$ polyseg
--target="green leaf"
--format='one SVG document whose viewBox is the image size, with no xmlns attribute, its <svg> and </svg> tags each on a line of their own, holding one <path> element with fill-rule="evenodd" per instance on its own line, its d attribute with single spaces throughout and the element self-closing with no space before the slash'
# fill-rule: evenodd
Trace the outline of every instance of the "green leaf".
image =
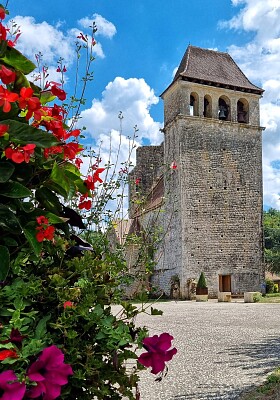
<svg viewBox="0 0 280 400">
<path fill-rule="evenodd" d="M 0 204 L 0 227 L 9 232 L 16 233 L 21 233 L 22 229 L 18 220 L 13 212 L 6 206 L 2 204 Z"/>
<path fill-rule="evenodd" d="M 6 64 L 20 71 L 24 74 L 28 74 L 32 72 L 36 67 L 36 66 L 33 62 L 28 59 L 21 53 L 16 49 L 8 46 L 4 55 L 4 56 L 0 57 L 0 61 L 1 60 Z"/>
<path fill-rule="evenodd" d="M 53 135 L 47 132 L 40 129 L 35 128 L 25 123 L 13 120 L 8 119 L 3 121 L 1 121 L 10 126 L 9 127 L 9 133 L 11 141 L 19 144 L 26 144 L 31 143 L 35 145 L 40 148 L 46 148 L 57 145 L 61 144 Z"/>
<path fill-rule="evenodd" d="M 57 97 L 55 96 L 49 91 L 42 91 L 40 97 L 40 101 L 42 105 L 44 105 L 52 101 Z"/>
<path fill-rule="evenodd" d="M 0 57 L 3 57 L 7 49 L 7 41 L 5 40 L 1 40 L 0 43 Z M 6 7 L 3 7 L 1 4 L 0 7 L 1 5 L 3 9 L 4 8 Z"/>
<path fill-rule="evenodd" d="M 7 277 L 10 266 L 10 256 L 8 248 L 5 246 L 0 245 L 0 258 L 1 262 L 0 267 L 0 281 L 5 281 L 6 277 Z"/>
<path fill-rule="evenodd" d="M 39 257 L 41 253 L 43 244 L 41 241 L 41 243 L 37 241 L 36 236 L 36 227 L 34 222 L 27 224 L 23 230 L 25 236 L 32 248 L 36 256 Z"/>
<path fill-rule="evenodd" d="M 35 195 L 36 198 L 40 203 L 43 208 L 55 214 L 60 214 L 63 212 L 61 203 L 60 202 L 57 196 L 49 189 L 45 187 L 44 187 L 37 189 Z"/>
<path fill-rule="evenodd" d="M 47 322 L 50 320 L 51 316 L 52 315 L 48 315 L 44 317 L 39 321 L 39 322 L 36 328 L 35 333 L 35 339 L 45 338 L 44 337 L 47 331 L 46 326 Z"/>
<path fill-rule="evenodd" d="M 151 315 L 162 315 L 163 313 L 163 311 L 161 310 L 159 310 L 155 308 L 151 307 Z"/>
<path fill-rule="evenodd" d="M 53 191 L 58 194 L 66 198 L 68 197 L 68 193 L 58 184 L 57 184 L 54 182 L 47 182 L 46 184 L 45 182 L 45 187 L 46 187 L 52 191 Z"/>
<path fill-rule="evenodd" d="M 1 185 L 0 183 L 0 195 L 11 198 L 24 198 L 32 196 L 32 192 L 24 186 L 17 182 L 9 182 Z"/>
<path fill-rule="evenodd" d="M 64 189 L 64 190 L 67 194 L 67 197 L 70 190 L 70 184 L 69 180 L 65 174 L 62 168 L 60 168 L 57 164 L 55 162 L 50 177 L 53 182 L 59 186 Z"/>
<path fill-rule="evenodd" d="M 25 202 L 19 201 L 19 205 L 22 210 L 27 213 L 29 213 L 33 211 L 34 211 L 35 207 L 33 203 L 31 202 Z"/>
<path fill-rule="evenodd" d="M 42 215 L 45 215 L 47 219 L 48 219 L 50 224 L 59 224 L 67 222 L 69 218 L 66 218 L 60 217 L 50 212 L 45 213 Z"/>
<path fill-rule="evenodd" d="M 4 237 L 3 240 L 4 244 L 9 247 L 17 247 L 18 245 L 17 241 L 14 238 L 10 237 Z"/>
<path fill-rule="evenodd" d="M 26 87 L 26 88 L 30 87 L 30 83 L 28 79 L 26 77 L 22 72 L 17 70 L 16 73 L 16 79 L 14 83 L 14 91 L 18 90 L 19 91 L 22 87 Z"/>
<path fill-rule="evenodd" d="M 0 162 L 0 183 L 2 183 L 7 182 L 12 175 L 15 169 L 14 165 L 9 162 Z"/>
<path fill-rule="evenodd" d="M 0 113 L 0 121 L 8 120 L 13 119 L 21 119 L 18 117 L 20 110 L 17 104 L 15 103 L 11 103 L 11 109 L 8 113 L 3 111 L 3 109 L 1 106 Z M 25 119 L 25 125 L 29 124 L 28 123 Z"/>
</svg>

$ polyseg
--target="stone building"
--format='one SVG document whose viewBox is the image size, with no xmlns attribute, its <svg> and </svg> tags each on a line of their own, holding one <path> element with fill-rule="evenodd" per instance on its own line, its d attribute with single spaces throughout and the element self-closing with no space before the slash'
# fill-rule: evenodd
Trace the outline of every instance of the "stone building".
<svg viewBox="0 0 280 400">
<path fill-rule="evenodd" d="M 229 291 L 235 294 L 259 290 L 264 279 L 262 218 L 262 129 L 260 125 L 259 103 L 263 90 L 250 82 L 230 56 L 230 54 L 189 46 L 180 64 L 174 79 L 161 96 L 164 102 L 164 143 L 160 146 L 145 146 L 137 149 L 137 163 L 131 174 L 130 197 L 130 217 L 137 220 L 145 231 L 151 222 L 162 229 L 162 242 L 157 252 L 158 259 L 151 282 L 168 296 L 174 278 L 179 282 L 181 298 L 189 298 L 190 285 L 204 271 L 207 280 L 210 296 L 216 297 L 219 291 Z M 145 197 L 144 206 L 140 207 L 133 202 L 138 191 Z"/>
</svg>

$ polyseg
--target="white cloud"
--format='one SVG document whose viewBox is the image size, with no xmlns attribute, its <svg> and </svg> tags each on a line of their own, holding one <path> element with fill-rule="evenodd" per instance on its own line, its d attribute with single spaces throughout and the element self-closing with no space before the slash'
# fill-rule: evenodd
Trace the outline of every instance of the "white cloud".
<svg viewBox="0 0 280 400">
<path fill-rule="evenodd" d="M 233 45 L 228 48 L 229 52 L 250 80 L 265 89 L 264 95 L 261 104 L 261 125 L 267 127 L 263 134 L 263 166 L 264 188 L 264 204 L 280 209 L 280 170 L 274 167 L 273 162 L 280 159 L 280 37 L 280 26 L 279 22 L 280 16 L 280 0 L 231 0 L 234 6 L 242 6 L 237 15 L 228 21 L 224 21 L 219 25 L 225 28 L 255 33 L 253 39 L 242 47 Z"/>
<path fill-rule="evenodd" d="M 94 35 L 100 35 L 104 36 L 108 38 L 112 38 L 116 33 L 117 31 L 115 25 L 111 22 L 105 19 L 105 18 L 98 14 L 93 14 L 92 18 L 87 17 L 83 18 L 78 21 L 80 25 L 84 28 L 88 28 L 92 26 L 93 22 L 96 24 L 97 30 L 96 34 Z"/>
<path fill-rule="evenodd" d="M 44 57 L 44 61 L 49 64 L 56 63 L 59 57 L 63 57 L 67 63 L 72 59 L 74 50 L 69 36 L 57 28 L 45 22 L 37 23 L 33 17 L 16 16 L 13 20 L 21 29 L 22 33 L 18 41 L 17 48 L 19 50 L 28 57 L 34 60 L 34 55 L 40 51 Z"/>
<path fill-rule="evenodd" d="M 9 22 L 10 24 L 14 23 L 18 25 L 22 33 L 17 44 L 17 49 L 34 61 L 36 53 L 37 55 L 40 51 L 43 55 L 43 62 L 49 66 L 56 65 L 59 58 L 62 57 L 67 65 L 71 65 L 75 57 L 75 43 L 81 31 L 74 27 L 66 31 L 63 30 L 65 23 L 60 21 L 54 26 L 45 21 L 38 23 L 32 16 L 16 16 Z M 93 19 L 100 28 L 98 34 L 110 38 L 116 33 L 116 29 L 114 25 L 98 14 L 94 14 Z M 91 37 L 91 32 L 89 28 L 93 21 L 85 18 L 77 22 L 85 28 L 85 34 L 89 33 L 89 37 Z M 93 49 L 93 52 L 96 57 L 103 58 L 105 57 L 104 52 L 102 48 L 101 43 L 97 42 Z"/>
<path fill-rule="evenodd" d="M 162 125 L 158 122 L 154 121 L 149 112 L 151 106 L 158 103 L 159 99 L 155 96 L 154 92 L 147 84 L 144 79 L 139 79 L 133 78 L 125 79 L 121 77 L 116 77 L 113 81 L 108 84 L 102 94 L 102 99 L 93 99 L 91 108 L 82 111 L 81 115 L 83 125 L 87 126 L 87 131 L 95 138 L 103 134 L 107 134 L 119 128 L 119 123 L 118 116 L 121 110 L 123 114 L 122 127 L 122 133 L 127 136 L 133 136 L 133 128 L 136 124 L 138 128 L 138 141 L 144 138 L 148 138 L 152 144 L 159 144 L 163 140 L 162 135 L 159 130 Z"/>
</svg>

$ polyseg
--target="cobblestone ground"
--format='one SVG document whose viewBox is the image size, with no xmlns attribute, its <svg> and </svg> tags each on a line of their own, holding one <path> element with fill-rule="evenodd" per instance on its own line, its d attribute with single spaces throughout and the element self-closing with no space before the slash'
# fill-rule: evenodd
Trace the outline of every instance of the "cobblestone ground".
<svg viewBox="0 0 280 400">
<path fill-rule="evenodd" d="M 199 303 L 187 301 L 159 303 L 155 306 L 164 312 L 163 316 L 152 316 L 142 315 L 138 317 L 137 322 L 148 327 L 151 335 L 167 331 L 175 337 L 174 344 L 178 350 L 177 354 L 169 364 L 169 370 L 167 376 L 160 382 L 155 382 L 155 377 L 147 371 L 141 373 L 141 400 L 190 400 L 239 399 L 241 392 L 248 389 L 253 385 L 263 382 L 267 374 L 280 365 L 280 304 L 250 304 L 239 301 L 228 303 L 219 303 L 214 300 L 204 303 Z"/>
</svg>

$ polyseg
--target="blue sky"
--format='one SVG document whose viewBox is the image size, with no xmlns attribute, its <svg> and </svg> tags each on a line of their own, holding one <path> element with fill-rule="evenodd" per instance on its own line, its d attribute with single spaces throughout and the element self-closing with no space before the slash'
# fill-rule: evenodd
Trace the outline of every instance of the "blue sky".
<svg viewBox="0 0 280 400">
<path fill-rule="evenodd" d="M 111 147 L 114 151 L 118 148 L 119 126 L 118 114 L 121 110 L 124 116 L 122 135 L 122 155 L 125 159 L 130 144 L 125 135 L 131 135 L 135 124 L 139 127 L 137 142 L 159 144 L 163 138 L 159 130 L 163 123 L 163 103 L 158 97 L 171 82 L 174 71 L 178 65 L 189 43 L 196 46 L 229 52 L 251 81 L 265 89 L 265 93 L 261 103 L 261 124 L 266 127 L 263 140 L 264 200 L 265 205 L 280 209 L 279 193 L 280 189 L 280 135 L 280 0 L 177 0 L 173 2 L 165 0 L 79 0 L 47 0 L 9 0 L 10 15 L 21 27 L 22 33 L 18 45 L 21 50 L 30 57 L 34 57 L 34 53 L 40 51 L 44 54 L 51 76 L 55 81 L 55 72 L 56 62 L 60 55 L 64 56 L 67 69 L 67 78 L 66 91 L 71 93 L 73 79 L 74 43 L 79 32 L 88 33 L 87 19 L 96 21 L 98 30 L 96 36 L 96 59 L 93 65 L 94 73 L 94 81 L 88 86 L 86 96 L 87 102 L 82 113 L 83 121 L 88 131 L 88 141 L 95 145 L 101 140 L 104 144 L 104 152 L 108 154 L 108 138 L 111 134 Z"/>
</svg>

